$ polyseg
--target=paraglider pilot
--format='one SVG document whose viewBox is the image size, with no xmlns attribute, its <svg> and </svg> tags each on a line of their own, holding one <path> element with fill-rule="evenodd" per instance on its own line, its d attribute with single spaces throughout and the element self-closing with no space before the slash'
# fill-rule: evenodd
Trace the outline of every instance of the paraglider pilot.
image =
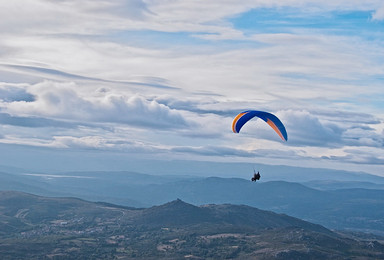
<svg viewBox="0 0 384 260">
<path fill-rule="evenodd" d="M 256 182 L 256 180 L 259 180 L 261 176 L 260 175 L 259 170 L 256 175 L 256 173 L 254 173 L 254 175 L 251 180 L 251 181 Z"/>
</svg>

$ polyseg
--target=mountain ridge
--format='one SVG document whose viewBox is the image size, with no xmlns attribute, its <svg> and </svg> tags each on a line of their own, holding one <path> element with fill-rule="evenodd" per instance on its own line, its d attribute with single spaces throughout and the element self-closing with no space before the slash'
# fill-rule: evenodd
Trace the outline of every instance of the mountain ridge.
<svg viewBox="0 0 384 260">
<path fill-rule="evenodd" d="M 215 204 L 196 206 L 177 199 L 164 204 L 141 209 L 133 208 L 125 208 L 117 205 L 92 202 L 70 197 L 45 197 L 13 191 L 1 191 L 0 196 L 0 255 L 5 259 L 42 259 L 56 257 L 67 259 L 181 259 L 187 258 L 200 259 L 348 259 L 356 258 L 367 259 L 377 259 L 384 258 L 384 244 L 375 239 L 353 237 L 346 234 L 339 234 L 324 227 L 286 215 L 262 210 L 245 205 Z M 13 229 L 3 229 L 11 224 Z"/>
<path fill-rule="evenodd" d="M 120 172 L 89 172 L 54 175 L 39 174 L 35 175 L 6 174 L 0 173 L 0 190 L 9 189 L 23 191 L 45 196 L 78 197 L 86 200 L 99 201 L 130 207 L 143 208 L 163 204 L 178 198 L 195 205 L 210 204 L 242 204 L 262 209 L 286 214 L 334 229 L 346 229 L 380 234 L 384 234 L 384 222 L 382 218 L 384 214 L 384 189 L 366 189 L 366 181 L 361 188 L 356 182 L 352 186 L 336 184 L 340 189 L 315 188 L 304 183 L 291 182 L 280 180 L 266 182 L 262 180 L 255 183 L 242 178 L 200 177 L 176 176 L 178 177 L 164 176 L 142 175 L 138 173 Z M 328 187 L 320 182 L 319 187 Z"/>
</svg>

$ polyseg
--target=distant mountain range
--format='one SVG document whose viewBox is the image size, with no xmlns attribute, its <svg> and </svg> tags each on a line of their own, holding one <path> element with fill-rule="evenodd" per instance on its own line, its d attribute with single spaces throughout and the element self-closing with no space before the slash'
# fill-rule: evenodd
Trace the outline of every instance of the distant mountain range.
<svg viewBox="0 0 384 260">
<path fill-rule="evenodd" d="M 76 172 L 51 174 L 30 172 L 13 168 L 3 168 L 4 172 L 0 172 L 0 190 L 14 190 L 32 193 L 45 196 L 71 196 L 93 201 L 100 201 L 134 207 L 147 207 L 163 204 L 178 198 L 195 205 L 212 204 L 228 204 L 246 205 L 289 215 L 315 223 L 320 224 L 332 229 L 345 230 L 353 230 L 379 234 L 384 234 L 384 178 L 360 173 L 350 173 L 342 171 L 327 172 L 320 174 L 318 169 L 313 172 L 305 172 L 309 168 L 296 169 L 296 182 L 290 181 L 264 181 L 270 173 L 262 173 L 262 178 L 260 182 L 254 183 L 249 180 L 240 178 L 204 177 L 181 175 L 153 175 L 128 172 Z M 319 175 L 323 179 L 316 180 Z M 286 171 L 294 169 L 288 167 Z M 285 176 L 286 172 L 279 175 Z M 277 172 L 274 178 L 278 177 Z"/>
<path fill-rule="evenodd" d="M 2 191 L 0 195 L 0 256 L 4 259 L 185 259 L 353 259 L 384 259 L 384 245 L 379 241 L 380 237 L 360 238 L 355 235 L 344 233 L 336 233 L 319 225 L 310 223 L 284 214 L 278 214 L 243 205 L 217 204 L 194 206 L 179 199 L 157 206 L 142 209 L 119 206 L 108 203 L 96 203 L 73 198 L 60 198 L 44 197 L 13 191 Z"/>
</svg>

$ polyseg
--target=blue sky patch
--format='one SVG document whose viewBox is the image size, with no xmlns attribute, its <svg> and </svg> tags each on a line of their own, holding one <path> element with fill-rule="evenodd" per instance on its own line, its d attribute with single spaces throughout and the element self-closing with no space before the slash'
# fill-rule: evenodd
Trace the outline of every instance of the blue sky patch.
<svg viewBox="0 0 384 260">
<path fill-rule="evenodd" d="M 314 12 L 304 12 L 300 10 L 292 8 L 281 8 L 277 9 L 271 8 L 263 8 L 261 9 L 254 9 L 249 11 L 229 20 L 233 24 L 236 29 L 244 31 L 246 34 L 263 33 L 290 33 L 297 29 L 304 29 L 325 30 L 329 33 L 346 34 L 365 34 L 367 30 L 371 32 L 376 31 L 381 31 L 384 27 L 383 22 L 373 21 L 371 18 L 372 12 L 364 11 L 358 11 L 348 12 L 342 11 L 326 13 Z"/>
</svg>

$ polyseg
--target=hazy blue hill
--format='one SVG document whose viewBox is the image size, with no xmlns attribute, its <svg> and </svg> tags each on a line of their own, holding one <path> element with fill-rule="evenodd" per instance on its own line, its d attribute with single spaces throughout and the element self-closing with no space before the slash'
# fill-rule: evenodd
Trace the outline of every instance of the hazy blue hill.
<svg viewBox="0 0 384 260">
<path fill-rule="evenodd" d="M 48 195 L 65 195 L 59 191 L 61 190 L 55 189 L 53 186 L 51 191 L 49 188 L 51 187 L 45 187 L 44 183 L 40 180 L 35 178 L 31 178 L 27 176 L 20 174 L 8 173 L 0 172 L 0 190 L 14 190 L 33 193 L 50 196 Z"/>
<path fill-rule="evenodd" d="M 194 205 L 211 204 L 241 204 L 286 214 L 303 219 L 335 229 L 351 229 L 370 232 L 384 233 L 383 213 L 384 205 L 384 189 L 374 189 L 367 182 L 353 181 L 353 189 L 337 189 L 329 188 L 317 189 L 316 185 L 324 187 L 324 183 L 338 183 L 331 187 L 349 187 L 351 182 L 329 180 L 325 181 L 311 181 L 311 185 L 306 185 L 302 183 L 283 181 L 265 181 L 263 176 L 260 182 L 254 183 L 247 179 L 236 178 L 181 176 L 158 176 L 129 172 L 73 172 L 69 173 L 46 174 L 34 173 L 27 175 L 20 173 L 0 173 L 0 189 L 6 190 L 10 189 L 34 193 L 39 195 L 77 197 L 88 200 L 106 202 L 134 207 L 149 207 L 155 205 L 160 205 L 179 198 Z"/>
<path fill-rule="evenodd" d="M 54 173 L 57 176 L 75 176 L 78 178 L 85 180 L 94 180 L 101 181 L 109 183 L 118 183 L 126 185 L 141 185 L 158 184 L 162 184 L 187 179 L 196 179 L 202 177 L 197 177 L 181 175 L 154 175 L 128 171 L 79 171 L 77 172 Z M 75 177 L 71 180 L 76 179 Z"/>
<path fill-rule="evenodd" d="M 130 196 L 143 185 L 149 185 L 154 182 L 165 183 L 181 179 L 179 178 L 161 177 L 155 178 L 149 175 L 127 172 L 74 172 L 62 174 L 23 173 L 9 174 L 0 172 L 0 190 L 17 190 L 47 196 L 72 196 L 97 201 L 97 200 L 110 202 L 139 207 L 149 205 L 129 198 L 137 196 Z"/>
<path fill-rule="evenodd" d="M 27 171 L 21 168 L 9 166 L 4 165 L 0 165 L 0 172 L 13 173 L 23 173 Z"/>
<path fill-rule="evenodd" d="M 384 184 L 370 182 L 364 181 L 346 181 L 324 180 L 311 180 L 313 181 L 303 182 L 301 183 L 305 185 L 312 188 L 323 190 L 327 190 L 348 189 L 355 188 L 374 189 L 384 189 Z"/>
<path fill-rule="evenodd" d="M 257 205 L 260 207 L 284 205 L 295 203 L 300 197 L 300 204 L 305 204 L 322 203 L 332 195 L 329 192 L 321 191 L 309 188 L 301 184 L 279 181 L 258 183 L 254 183 L 243 179 L 238 179 L 232 178 L 228 179 L 213 177 L 194 181 L 182 181 L 160 185 L 151 185 L 145 193 L 142 198 L 147 199 L 155 204 L 159 204 L 163 202 L 177 197 L 189 202 L 196 204 L 219 203 L 245 204 L 250 205 Z M 164 192 L 167 189 L 167 193 Z"/>
<path fill-rule="evenodd" d="M 351 189 L 339 189 L 331 192 L 341 198 L 352 199 L 361 199 L 376 200 L 380 200 L 384 198 L 384 190 L 365 189 L 363 188 L 355 188 Z"/>
<path fill-rule="evenodd" d="M 306 182 L 316 180 L 320 180 L 324 181 L 329 180 L 345 182 L 355 181 L 362 182 L 370 182 L 380 184 L 384 184 L 384 177 L 379 176 L 366 173 L 362 172 L 355 172 L 349 171 L 328 169 L 316 168 L 295 167 L 287 166 L 269 166 L 265 165 L 267 166 L 262 166 L 264 174 L 262 176 L 265 181 L 277 180 L 281 180 L 295 182 Z"/>
<path fill-rule="evenodd" d="M 216 176 L 226 178 L 236 177 L 241 178 L 250 179 L 253 173 L 253 169 L 260 170 L 263 181 L 279 181 L 277 180 L 292 182 L 305 182 L 315 180 L 357 181 L 377 183 L 384 184 L 384 177 L 382 177 L 362 172 L 356 172 L 323 168 L 296 167 L 283 165 L 266 165 L 258 162 L 252 163 L 238 163 L 220 162 L 192 161 L 175 160 L 171 161 L 152 161 L 151 164 L 141 162 L 137 162 L 137 165 L 144 165 L 144 167 L 139 168 L 135 171 L 153 175 L 181 175 L 179 174 L 194 176 Z"/>
<path fill-rule="evenodd" d="M 260 170 L 263 181 L 272 181 L 279 180 L 292 182 L 327 181 L 329 180 L 334 181 L 351 182 L 349 181 L 368 182 L 379 184 L 384 184 L 384 177 L 382 177 L 362 172 L 357 172 L 319 168 L 296 167 L 281 165 L 267 165 L 255 162 L 255 164 L 247 163 L 234 163 L 216 162 L 194 161 L 186 161 L 180 160 L 166 161 L 154 160 L 149 162 L 144 160 L 126 161 L 132 169 L 128 171 L 102 171 L 103 175 L 105 173 L 113 175 L 116 173 L 130 174 L 137 173 L 144 174 L 148 176 L 160 176 L 158 181 L 162 181 L 164 177 L 177 178 L 182 178 L 188 176 L 202 177 L 211 176 L 216 176 L 224 178 L 231 178 L 235 177 L 249 179 L 253 173 L 253 169 Z M 30 171 L 4 165 L 0 165 L 0 172 L 15 173 L 24 173 Z M 50 174 L 67 175 L 79 175 L 83 172 L 67 172 L 59 167 L 55 171 L 51 171 Z M 84 172 L 87 176 L 100 175 L 95 171 Z M 156 178 L 149 177 L 148 180 L 155 180 Z M 135 177 L 141 178 L 139 175 Z"/>
</svg>

